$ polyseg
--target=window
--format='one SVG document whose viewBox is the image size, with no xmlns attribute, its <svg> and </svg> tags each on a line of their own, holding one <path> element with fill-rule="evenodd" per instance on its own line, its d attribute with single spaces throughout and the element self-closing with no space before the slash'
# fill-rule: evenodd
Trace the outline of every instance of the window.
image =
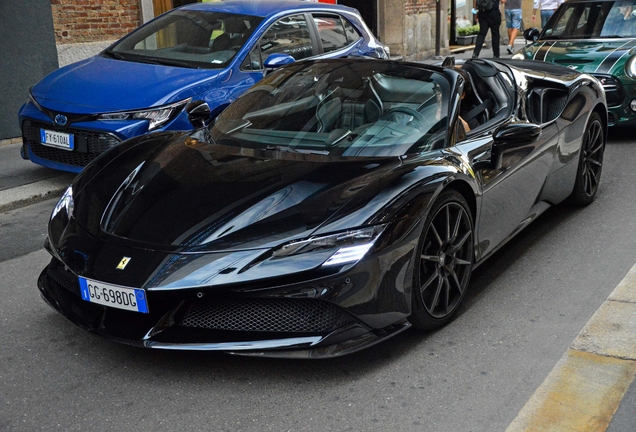
<svg viewBox="0 0 636 432">
<path fill-rule="evenodd" d="M 361 36 L 358 31 L 350 22 L 345 19 L 343 19 L 344 24 L 345 32 L 347 36 L 348 43 L 350 44 L 360 39 L 362 37 Z"/>
<path fill-rule="evenodd" d="M 292 56 L 296 60 L 303 59 L 314 55 L 314 51 L 306 20 L 303 15 L 295 15 L 283 18 L 273 24 L 266 32 L 260 42 L 260 46 L 263 59 L 274 53 L 287 54 Z"/>
<path fill-rule="evenodd" d="M 348 43 L 347 37 L 341 18 L 338 16 L 312 15 L 317 28 L 322 44 L 324 52 L 326 53 L 346 47 Z"/>
</svg>

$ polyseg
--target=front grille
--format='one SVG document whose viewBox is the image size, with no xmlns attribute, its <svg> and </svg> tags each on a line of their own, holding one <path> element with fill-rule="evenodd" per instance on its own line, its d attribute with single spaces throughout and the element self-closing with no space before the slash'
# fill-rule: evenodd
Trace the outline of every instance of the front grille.
<svg viewBox="0 0 636 432">
<path fill-rule="evenodd" d="M 351 316 L 333 304 L 318 300 L 302 299 L 243 299 L 241 300 L 229 300 L 214 302 L 196 303 L 189 307 L 180 324 L 184 327 L 233 331 L 275 332 L 292 332 L 315 333 L 329 332 L 355 320 Z"/>
<path fill-rule="evenodd" d="M 76 128 L 64 128 L 51 124 L 44 123 L 25 120 L 22 125 L 22 135 L 24 142 L 28 142 L 32 151 L 35 155 L 44 159 L 68 165 L 83 167 L 105 151 L 115 146 L 122 141 L 114 135 L 104 132 L 88 130 Z M 71 151 L 45 146 L 40 143 L 40 128 L 74 135 L 75 149 Z"/>
<path fill-rule="evenodd" d="M 606 94 L 606 98 L 608 107 L 620 106 L 623 102 L 626 95 L 624 88 L 620 80 L 615 77 L 611 75 L 599 74 L 593 74 L 601 83 L 604 89 Z"/>
<path fill-rule="evenodd" d="M 59 285 L 61 286 L 70 292 L 77 295 L 81 295 L 78 277 L 66 270 L 62 267 L 48 267 L 47 272 L 48 276 Z"/>
</svg>

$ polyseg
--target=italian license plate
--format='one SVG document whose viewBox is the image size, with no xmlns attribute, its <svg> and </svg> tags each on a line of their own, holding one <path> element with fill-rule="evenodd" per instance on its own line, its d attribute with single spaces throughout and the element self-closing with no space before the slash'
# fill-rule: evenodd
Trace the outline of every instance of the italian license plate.
<svg viewBox="0 0 636 432">
<path fill-rule="evenodd" d="M 74 135 L 72 134 L 64 133 L 42 129 L 40 129 L 40 139 L 42 144 L 48 146 L 59 148 L 66 150 L 74 150 Z"/>
<path fill-rule="evenodd" d="M 143 313 L 149 313 L 145 290 L 140 289 L 124 287 L 79 277 L 79 281 L 82 299 L 94 303 L 106 306 Z"/>
</svg>

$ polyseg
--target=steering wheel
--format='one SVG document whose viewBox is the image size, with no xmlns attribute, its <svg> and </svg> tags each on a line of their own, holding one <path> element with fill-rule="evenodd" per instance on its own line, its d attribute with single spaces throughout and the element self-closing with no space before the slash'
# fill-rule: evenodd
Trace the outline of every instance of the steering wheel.
<svg viewBox="0 0 636 432">
<path fill-rule="evenodd" d="M 408 126 L 413 127 L 420 130 L 420 127 L 427 123 L 423 115 L 415 110 L 407 107 L 396 107 L 389 110 L 382 116 L 381 120 L 393 121 L 399 125 L 404 126 Z"/>
</svg>

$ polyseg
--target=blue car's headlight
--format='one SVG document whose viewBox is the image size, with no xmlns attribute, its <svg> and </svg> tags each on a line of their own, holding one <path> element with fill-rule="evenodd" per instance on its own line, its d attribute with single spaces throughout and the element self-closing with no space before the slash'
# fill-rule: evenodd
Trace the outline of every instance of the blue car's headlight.
<svg viewBox="0 0 636 432">
<path fill-rule="evenodd" d="M 151 131 L 161 127 L 174 118 L 192 98 L 189 98 L 184 100 L 168 105 L 151 109 L 131 111 L 108 113 L 102 114 L 98 116 L 98 120 L 119 120 L 136 119 L 149 120 L 149 125 L 148 130 Z"/>
<path fill-rule="evenodd" d="M 330 250 L 334 252 L 323 262 L 322 266 L 332 266 L 356 263 L 369 251 L 379 236 L 387 225 L 379 225 L 370 227 L 350 230 L 334 234 L 317 237 L 299 241 L 292 242 L 284 245 L 273 253 L 272 258 L 279 258 L 314 252 L 325 252 Z"/>
<path fill-rule="evenodd" d="M 70 218 L 73 212 L 74 206 L 73 193 L 72 186 L 69 186 L 64 193 L 56 205 L 51 215 L 51 219 L 53 219 L 63 210 L 65 210 L 67 217 Z"/>
</svg>

